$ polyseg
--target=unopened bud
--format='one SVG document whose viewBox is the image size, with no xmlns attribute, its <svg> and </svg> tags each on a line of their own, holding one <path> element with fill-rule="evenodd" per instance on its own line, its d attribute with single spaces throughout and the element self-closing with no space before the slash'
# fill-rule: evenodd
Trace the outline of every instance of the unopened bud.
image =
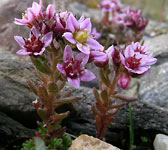
<svg viewBox="0 0 168 150">
<path fill-rule="evenodd" d="M 119 79 L 118 82 L 119 87 L 123 89 L 126 89 L 130 87 L 130 78 L 129 74 L 121 74 Z"/>
</svg>

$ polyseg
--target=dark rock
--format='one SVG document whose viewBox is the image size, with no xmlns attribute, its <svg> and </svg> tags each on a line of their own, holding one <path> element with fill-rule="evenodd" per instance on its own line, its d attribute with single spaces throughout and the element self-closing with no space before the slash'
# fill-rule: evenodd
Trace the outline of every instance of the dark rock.
<svg viewBox="0 0 168 150">
<path fill-rule="evenodd" d="M 167 118 L 168 114 L 168 110 L 162 108 L 155 105 L 149 104 L 145 102 L 139 101 L 132 103 L 132 105 L 134 110 L 133 112 L 134 126 L 136 130 L 141 130 L 143 131 L 148 130 L 152 130 L 156 132 L 160 132 L 168 134 L 168 129 L 167 131 L 168 126 L 168 122 Z M 72 89 L 72 91 L 73 95 L 77 95 L 81 97 L 82 97 L 82 99 L 74 104 L 75 108 L 78 113 L 78 114 L 75 118 L 71 117 L 69 122 L 68 120 L 67 126 L 74 132 L 78 132 L 85 133 L 91 135 L 95 134 L 94 119 L 91 110 L 91 104 L 96 101 L 95 100 L 91 89 L 82 87 L 78 89 L 73 89 L 72 87 L 68 87 Z M 109 135 L 114 135 L 114 132 L 116 135 L 118 131 L 127 130 L 129 126 L 129 105 L 126 105 L 118 111 L 118 112 L 115 116 L 116 120 L 111 126 Z"/>
<path fill-rule="evenodd" d="M 16 140 L 16 138 L 21 137 L 19 138 L 26 136 L 34 136 L 35 132 L 34 130 L 30 129 L 27 128 L 22 125 L 16 121 L 15 121 L 9 117 L 5 114 L 1 112 L 0 113 L 0 138 L 1 136 L 0 141 L 0 148 L 1 146 L 1 145 L 6 146 L 5 144 L 9 143 L 11 140 Z"/>
<path fill-rule="evenodd" d="M 33 102 L 36 98 L 29 89 L 27 85 L 27 80 L 35 77 L 35 73 L 33 68 L 28 59 L 24 60 L 19 57 L 9 53 L 10 52 L 4 52 L 0 51 L 0 102 L 0 110 L 5 113 L 12 118 L 24 124 L 24 125 L 31 126 L 36 124 L 37 115 L 33 105 L 32 104 L 32 100 Z"/>
<path fill-rule="evenodd" d="M 168 108 L 168 62 L 165 63 L 152 68 L 150 72 L 143 77 L 141 78 L 139 90 L 139 96 L 142 101 L 146 101 L 146 102 L 150 103 L 163 107 Z"/>
</svg>

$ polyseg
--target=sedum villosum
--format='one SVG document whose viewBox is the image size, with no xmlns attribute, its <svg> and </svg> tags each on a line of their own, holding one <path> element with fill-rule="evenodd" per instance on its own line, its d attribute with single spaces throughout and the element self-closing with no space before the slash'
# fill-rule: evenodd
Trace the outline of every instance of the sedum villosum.
<svg viewBox="0 0 168 150">
<path fill-rule="evenodd" d="M 89 70 L 85 66 L 89 63 L 94 63 L 99 68 L 100 78 L 100 92 L 94 88 L 93 91 L 97 102 L 91 106 L 96 119 L 97 138 L 103 139 L 109 126 L 114 119 L 113 115 L 116 113 L 117 109 L 123 106 L 127 102 L 131 102 L 136 100 L 136 98 L 131 98 L 120 94 L 116 88 L 117 84 L 124 89 L 128 89 L 130 82 L 132 76 L 136 77 L 145 73 L 150 69 L 150 65 L 154 64 L 157 60 L 153 58 L 151 53 L 147 51 L 147 47 L 137 42 L 128 43 L 126 47 L 122 48 L 119 46 L 111 46 L 107 49 L 96 40 L 101 36 L 94 27 L 92 30 L 92 25 L 90 19 L 83 16 L 78 20 L 71 12 L 57 12 L 52 4 L 48 5 L 46 9 L 43 7 L 42 0 L 39 3 L 33 2 L 32 7 L 27 9 L 26 13 L 23 15 L 22 19 L 15 19 L 14 24 L 27 26 L 30 30 L 29 38 L 26 38 L 19 36 L 14 37 L 21 48 L 17 53 L 18 55 L 25 56 L 29 56 L 35 68 L 39 81 L 34 82 L 29 80 L 28 84 L 30 88 L 38 97 L 33 103 L 43 123 L 38 123 L 39 127 L 44 131 L 45 135 L 41 138 L 49 145 L 51 139 L 57 137 L 61 137 L 64 133 L 66 129 L 65 127 L 61 127 L 61 121 L 69 115 L 69 112 L 61 113 L 57 113 L 55 109 L 64 104 L 75 102 L 81 98 L 71 96 L 71 91 L 64 91 L 63 89 L 67 81 L 76 88 L 80 88 L 80 81 L 89 82 L 97 77 Z M 115 103 L 119 99 L 125 102 L 122 103 Z M 113 73 L 110 67 L 111 61 L 113 64 Z M 113 79 L 110 78 L 111 74 L 114 74 Z M 39 132 L 37 136 L 41 137 Z M 117 10 L 119 9 L 120 5 L 118 5 Z M 103 4 L 101 4 L 102 8 L 103 10 Z"/>
</svg>

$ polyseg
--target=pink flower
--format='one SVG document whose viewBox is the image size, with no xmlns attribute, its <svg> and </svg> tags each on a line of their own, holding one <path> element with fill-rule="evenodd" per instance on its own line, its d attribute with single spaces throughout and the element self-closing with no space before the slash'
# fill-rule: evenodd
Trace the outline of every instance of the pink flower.
<svg viewBox="0 0 168 150">
<path fill-rule="evenodd" d="M 63 35 L 67 41 L 68 41 L 72 44 L 76 45 L 79 50 L 83 53 L 88 54 L 90 54 L 90 50 L 92 49 L 97 50 L 102 50 L 103 48 L 104 47 L 97 42 L 97 41 L 92 38 L 91 34 L 91 30 L 92 24 L 91 26 L 90 18 L 84 19 L 83 17 L 79 20 L 77 21 L 75 17 L 71 14 L 70 13 L 70 17 L 69 15 L 66 25 L 66 29 L 70 32 L 65 32 Z"/>
<path fill-rule="evenodd" d="M 112 52 L 114 48 L 112 45 L 111 47 L 110 47 L 106 50 L 91 50 L 90 57 L 91 61 L 92 59 L 94 63 L 97 67 L 104 67 L 109 63 L 109 59 L 111 56 Z"/>
<path fill-rule="evenodd" d="M 122 5 L 120 1 L 118 0 L 103 0 L 100 5 L 100 6 L 102 10 L 102 11 L 106 12 L 119 11 L 120 10 Z"/>
<path fill-rule="evenodd" d="M 115 13 L 114 17 L 112 21 L 116 24 L 122 25 L 120 24 L 125 25 L 125 20 L 126 14 L 124 13 Z"/>
<path fill-rule="evenodd" d="M 143 17 L 142 15 L 142 11 L 140 10 L 136 10 L 130 9 L 128 6 L 124 11 L 126 14 L 126 16 L 124 20 L 126 26 L 127 26 L 134 29 L 134 30 L 143 31 L 147 25 L 148 24 L 148 20 Z"/>
<path fill-rule="evenodd" d="M 130 87 L 130 79 L 131 81 L 129 74 L 127 73 L 128 74 L 122 73 L 124 74 L 121 74 L 119 79 L 118 82 L 118 86 L 123 89 L 126 89 Z"/>
<path fill-rule="evenodd" d="M 56 18 L 57 24 L 56 28 L 61 31 L 61 30 L 65 32 L 66 28 L 66 26 L 68 18 L 71 13 L 70 13 L 66 11 L 65 12 L 61 12 L 56 14 Z"/>
<path fill-rule="evenodd" d="M 49 4 L 51 5 L 48 5 L 45 13 L 46 13 L 46 17 L 50 20 L 50 19 L 54 18 L 56 12 L 53 4 Z"/>
<path fill-rule="evenodd" d="M 101 36 L 102 35 L 98 32 L 97 31 L 95 27 L 94 29 L 93 27 L 92 32 L 91 34 L 94 39 L 99 39 Z"/>
<path fill-rule="evenodd" d="M 23 15 L 22 19 L 18 19 L 16 17 L 14 23 L 20 25 L 25 25 L 31 27 L 34 25 L 34 21 L 37 20 L 38 20 L 38 18 L 42 17 L 42 0 L 40 0 L 40 3 L 39 4 L 35 2 L 33 2 L 32 7 L 27 9 L 26 13 Z"/>
<path fill-rule="evenodd" d="M 18 51 L 17 52 L 18 55 L 31 55 L 29 56 L 35 55 L 33 56 L 42 55 L 44 52 L 46 47 L 49 46 L 52 41 L 53 35 L 53 33 L 51 32 L 48 33 L 42 37 L 42 38 L 41 40 L 40 36 L 35 27 L 32 27 L 31 32 L 29 39 L 25 39 L 19 36 L 16 36 L 14 37 L 15 39 L 22 49 Z"/>
<path fill-rule="evenodd" d="M 132 42 L 132 44 L 128 45 L 124 51 L 123 53 L 120 53 L 120 57 L 123 64 L 126 69 L 130 72 L 137 74 L 142 74 L 149 70 L 151 65 L 156 63 L 157 61 L 157 59 L 152 57 L 152 53 L 148 53 L 147 51 L 147 47 L 145 46 L 141 46 L 140 43 L 136 42 L 137 43 Z"/>
<path fill-rule="evenodd" d="M 59 64 L 57 65 L 57 69 L 66 77 L 67 77 L 68 82 L 70 82 L 75 88 L 79 88 L 80 84 L 80 81 L 83 81 L 88 82 L 94 79 L 95 79 L 95 75 L 93 73 L 86 69 L 85 68 L 86 63 L 88 62 L 89 56 L 82 53 L 81 53 L 74 57 L 72 51 L 71 47 L 68 45 L 65 47 L 63 59 L 64 60 L 64 64 Z"/>
</svg>

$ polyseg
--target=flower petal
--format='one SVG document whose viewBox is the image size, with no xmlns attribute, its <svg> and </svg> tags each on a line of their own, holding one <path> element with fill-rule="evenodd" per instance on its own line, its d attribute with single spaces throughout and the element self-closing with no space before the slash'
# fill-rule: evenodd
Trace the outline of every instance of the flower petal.
<svg viewBox="0 0 168 150">
<path fill-rule="evenodd" d="M 44 53 L 45 49 L 45 48 L 44 46 L 40 52 L 38 52 L 32 53 L 36 56 L 40 55 L 40 56 Z"/>
<path fill-rule="evenodd" d="M 90 81 L 96 78 L 96 76 L 90 71 L 86 69 L 85 69 L 84 73 L 80 76 L 81 81 L 89 82 Z"/>
<path fill-rule="evenodd" d="M 19 46 L 23 48 L 25 44 L 25 42 L 23 38 L 24 37 L 18 36 L 14 36 L 14 38 L 19 45 Z"/>
<path fill-rule="evenodd" d="M 89 55 L 87 55 L 83 53 L 79 53 L 79 54 L 75 56 L 75 60 L 80 61 L 78 62 L 83 62 L 81 63 L 84 67 L 85 63 L 86 65 L 89 59 Z"/>
<path fill-rule="evenodd" d="M 104 48 L 100 43 L 95 40 L 91 38 L 89 39 L 88 39 L 86 43 L 87 43 L 88 47 L 89 45 L 91 49 L 98 50 L 104 50 Z"/>
<path fill-rule="evenodd" d="M 124 52 L 125 57 L 128 58 L 133 56 L 134 54 L 134 50 L 130 44 L 129 46 L 127 46 Z"/>
<path fill-rule="evenodd" d="M 33 26 L 31 30 L 31 31 L 36 38 L 36 40 L 39 36 L 39 34 L 35 26 Z"/>
<path fill-rule="evenodd" d="M 49 19 L 53 17 L 54 17 L 55 11 L 54 5 L 52 4 L 48 5 L 48 6 L 46 10 L 46 14 L 48 18 Z"/>
<path fill-rule="evenodd" d="M 86 19 L 80 23 L 80 30 L 87 30 L 90 34 L 92 26 L 91 23 L 90 18 L 88 18 Z"/>
<path fill-rule="evenodd" d="M 34 2 L 33 1 L 32 8 L 33 14 L 37 17 L 38 16 L 41 9 L 41 7 L 38 3 Z"/>
<path fill-rule="evenodd" d="M 73 79 L 72 79 L 68 77 L 67 79 L 69 83 L 70 82 L 72 86 L 76 87 L 74 88 L 79 88 L 80 86 L 80 79 L 79 78 Z"/>
<path fill-rule="evenodd" d="M 63 37 L 66 37 L 64 38 L 70 42 L 70 43 L 75 44 L 76 44 L 76 42 L 73 37 L 73 34 L 71 32 L 67 32 L 63 34 Z"/>
<path fill-rule="evenodd" d="M 79 23 L 73 15 L 74 14 L 70 14 L 70 16 L 69 16 L 67 21 L 66 28 L 67 29 L 71 31 L 73 34 L 78 28 L 79 30 Z"/>
<path fill-rule="evenodd" d="M 28 20 L 24 19 L 18 19 L 16 17 L 14 23 L 18 25 L 29 25 L 29 24 Z"/>
<path fill-rule="evenodd" d="M 122 56 L 124 55 L 120 53 L 120 56 L 121 60 L 125 67 L 126 67 L 126 63 L 125 62 L 126 60 L 124 56 Z"/>
<path fill-rule="evenodd" d="M 27 13 L 28 21 L 31 22 L 35 19 L 36 15 L 34 13 L 32 8 L 28 8 L 27 11 Z"/>
<path fill-rule="evenodd" d="M 21 56 L 26 56 L 32 54 L 32 52 L 28 52 L 24 49 L 22 49 L 16 52 L 16 53 Z"/>
<path fill-rule="evenodd" d="M 90 55 L 90 48 L 87 46 L 80 44 L 82 43 L 77 43 L 77 48 L 83 53 L 88 55 L 89 53 Z"/>
<path fill-rule="evenodd" d="M 135 70 L 130 71 L 138 74 L 142 74 L 146 72 L 150 69 L 150 66 L 146 66 L 144 67 L 140 67 L 136 70 Z"/>
<path fill-rule="evenodd" d="M 43 47 L 46 47 L 50 45 L 53 39 L 53 32 L 48 32 L 50 33 L 45 34 L 43 38 L 42 37 L 42 42 L 44 42 L 45 46 Z"/>
<path fill-rule="evenodd" d="M 57 68 L 65 77 L 66 75 L 66 73 L 62 64 L 57 64 Z"/>
<path fill-rule="evenodd" d="M 71 47 L 68 45 L 65 47 L 64 54 L 63 58 L 64 62 L 71 61 L 73 57 L 73 55 Z"/>
<path fill-rule="evenodd" d="M 114 50 L 115 50 L 113 45 L 109 47 L 106 51 L 106 52 L 109 58 L 110 57 L 111 57 L 112 54 Z"/>
</svg>

